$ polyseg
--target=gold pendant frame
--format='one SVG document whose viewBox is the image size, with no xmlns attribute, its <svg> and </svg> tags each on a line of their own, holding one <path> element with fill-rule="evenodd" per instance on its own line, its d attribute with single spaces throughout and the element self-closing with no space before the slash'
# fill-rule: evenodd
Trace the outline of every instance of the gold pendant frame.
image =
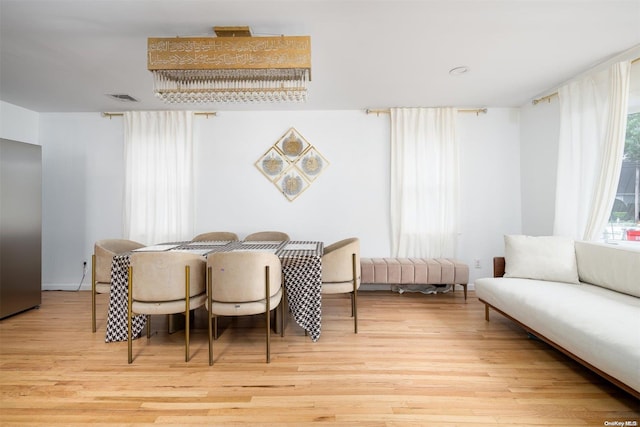
<svg viewBox="0 0 640 427">
<path fill-rule="evenodd" d="M 328 160 L 293 127 L 283 134 L 254 164 L 266 178 L 275 185 L 278 189 L 289 201 L 293 201 L 305 191 L 329 165 Z"/>
</svg>

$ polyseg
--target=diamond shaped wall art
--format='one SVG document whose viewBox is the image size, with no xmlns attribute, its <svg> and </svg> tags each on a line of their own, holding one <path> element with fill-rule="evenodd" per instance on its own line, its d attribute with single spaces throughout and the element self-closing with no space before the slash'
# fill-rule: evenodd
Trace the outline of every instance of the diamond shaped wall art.
<svg viewBox="0 0 640 427">
<path fill-rule="evenodd" d="M 268 180 L 272 182 L 289 201 L 293 201 L 308 188 L 315 179 L 328 167 L 329 163 L 314 146 L 307 141 L 295 128 L 291 128 L 281 137 L 256 161 L 255 165 Z"/>
</svg>

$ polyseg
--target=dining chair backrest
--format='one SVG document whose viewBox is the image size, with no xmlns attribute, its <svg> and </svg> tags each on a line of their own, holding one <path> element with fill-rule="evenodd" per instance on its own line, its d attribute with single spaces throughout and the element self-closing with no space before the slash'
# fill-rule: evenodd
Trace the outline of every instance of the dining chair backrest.
<svg viewBox="0 0 640 427">
<path fill-rule="evenodd" d="M 230 232 L 218 231 L 216 232 L 209 232 L 200 234 L 194 237 L 191 241 L 237 241 L 238 237 L 236 233 Z"/>
<path fill-rule="evenodd" d="M 288 234 L 283 232 L 277 231 L 261 231 L 263 232 L 258 232 L 250 234 L 244 238 L 245 241 L 287 241 L 291 239 Z"/>
<path fill-rule="evenodd" d="M 265 291 L 265 267 L 269 266 L 270 297 L 276 295 L 282 286 L 281 262 L 275 254 L 267 252 L 238 251 L 234 252 L 220 252 L 209 255 L 206 266 L 211 267 L 212 300 L 227 303 L 237 303 L 264 300 L 266 296 Z"/>
<path fill-rule="evenodd" d="M 140 252 L 131 254 L 130 261 L 132 272 L 132 296 L 135 301 L 148 302 L 163 302 L 185 299 L 185 265 L 190 267 L 189 293 L 191 297 L 196 296 L 205 292 L 205 277 L 206 261 L 201 255 L 182 252 Z"/>
<path fill-rule="evenodd" d="M 359 288 L 361 275 L 360 256 L 360 242 L 358 238 L 349 238 L 334 243 L 324 248 L 322 259 L 322 283 L 332 283 L 353 282 L 353 270 L 354 264 L 352 258 L 355 253 L 355 264 L 357 285 Z"/>
<path fill-rule="evenodd" d="M 284 314 L 282 301 L 283 295 L 281 263 L 278 257 L 274 253 L 255 251 L 234 251 L 230 252 L 219 252 L 209 255 L 207 259 L 207 302 L 206 306 L 209 316 L 208 321 L 209 365 L 213 365 L 214 360 L 213 351 L 213 340 L 218 338 L 218 316 L 240 316 L 265 314 L 265 322 L 266 363 L 270 362 L 270 328 L 271 311 L 280 306 L 281 330 L 281 335 L 284 336 Z"/>
<path fill-rule="evenodd" d="M 130 251 L 145 246 L 142 244 L 131 240 L 123 239 L 105 239 L 94 242 L 94 252 L 92 256 L 91 275 L 92 317 L 92 331 L 96 333 L 96 295 L 110 293 L 111 289 L 111 273 L 113 257 L 118 254 Z"/>
<path fill-rule="evenodd" d="M 203 256 L 193 253 L 164 251 L 166 252 L 133 252 L 130 257 L 127 310 L 128 314 L 128 331 L 127 335 L 128 347 L 128 362 L 132 363 L 133 359 L 132 350 L 132 320 L 133 314 L 147 314 L 147 338 L 151 338 L 150 329 L 150 315 L 185 313 L 185 362 L 189 362 L 190 311 L 204 305 L 206 301 L 205 271 L 206 267 L 206 262 Z"/>
<path fill-rule="evenodd" d="M 95 281 L 101 283 L 111 283 L 111 276 L 112 260 L 115 255 L 143 247 L 143 244 L 131 240 L 123 239 L 103 239 L 94 243 L 95 267 Z"/>
<path fill-rule="evenodd" d="M 358 334 L 357 295 L 361 280 L 360 251 L 360 243 L 358 238 L 349 238 L 334 243 L 326 247 L 322 259 L 322 294 L 340 294 L 349 293 L 351 301 L 352 315 L 354 319 L 354 332 Z"/>
</svg>

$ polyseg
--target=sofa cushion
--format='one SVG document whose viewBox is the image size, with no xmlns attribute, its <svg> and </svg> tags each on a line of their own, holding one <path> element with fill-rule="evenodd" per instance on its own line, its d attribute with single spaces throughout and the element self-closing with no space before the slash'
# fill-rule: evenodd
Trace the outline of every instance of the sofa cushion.
<svg viewBox="0 0 640 427">
<path fill-rule="evenodd" d="M 574 244 L 572 239 L 559 236 L 542 236 L 538 237 L 519 235 L 505 235 L 505 273 L 503 277 L 533 279 L 572 283 L 579 283 Z"/>
<path fill-rule="evenodd" d="M 640 250 L 610 244 L 575 241 L 576 257 L 580 281 L 592 284 L 634 296 L 640 297 Z"/>
<path fill-rule="evenodd" d="M 585 284 L 578 286 L 569 283 L 513 278 L 483 278 L 475 280 L 475 290 L 478 298 L 510 316 L 578 357 L 636 390 L 640 391 L 640 342 L 638 335 L 637 319 L 640 319 L 640 299 L 635 297 L 593 285 Z"/>
</svg>

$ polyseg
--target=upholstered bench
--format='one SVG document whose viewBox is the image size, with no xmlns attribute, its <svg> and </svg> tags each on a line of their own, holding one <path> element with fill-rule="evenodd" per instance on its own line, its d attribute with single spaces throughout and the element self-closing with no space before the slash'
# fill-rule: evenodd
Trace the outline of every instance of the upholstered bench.
<svg viewBox="0 0 640 427">
<path fill-rule="evenodd" d="M 412 285 L 416 284 L 429 285 L 451 284 L 454 291 L 456 284 L 463 287 L 465 301 L 467 297 L 467 287 L 469 276 L 469 269 L 467 265 L 457 260 L 448 258 L 361 258 L 361 283 L 368 284 L 381 284 Z"/>
</svg>

